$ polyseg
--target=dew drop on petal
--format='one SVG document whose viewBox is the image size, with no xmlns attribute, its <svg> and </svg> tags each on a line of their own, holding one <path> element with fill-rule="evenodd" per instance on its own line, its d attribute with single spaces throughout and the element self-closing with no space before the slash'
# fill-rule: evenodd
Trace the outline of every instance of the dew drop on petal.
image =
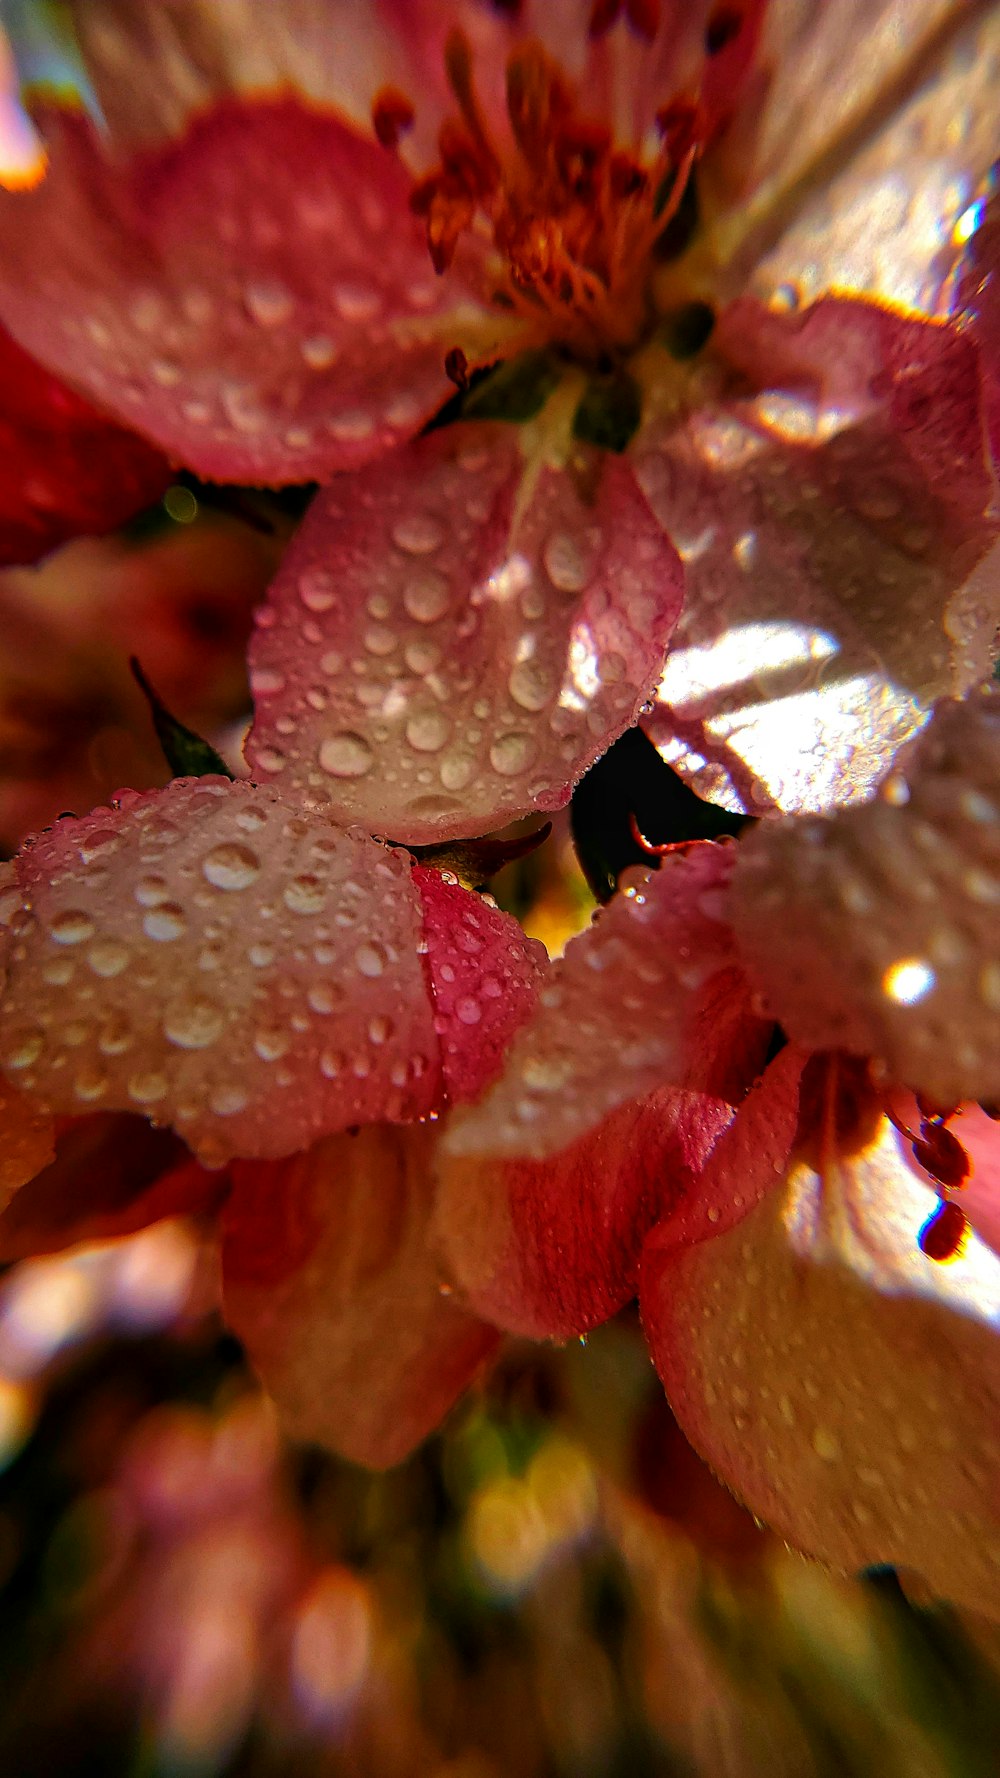
<svg viewBox="0 0 1000 1778">
<path fill-rule="evenodd" d="M 342 731 L 323 739 L 318 752 L 319 763 L 323 770 L 333 777 L 350 779 L 362 776 L 370 770 L 374 762 L 374 756 L 370 746 L 363 736 L 353 731 Z"/>
<path fill-rule="evenodd" d="M 203 874 L 212 885 L 222 890 L 235 891 L 247 888 L 255 881 L 260 871 L 260 860 L 250 848 L 233 842 L 228 842 L 215 847 L 206 855 L 202 865 Z"/>
</svg>

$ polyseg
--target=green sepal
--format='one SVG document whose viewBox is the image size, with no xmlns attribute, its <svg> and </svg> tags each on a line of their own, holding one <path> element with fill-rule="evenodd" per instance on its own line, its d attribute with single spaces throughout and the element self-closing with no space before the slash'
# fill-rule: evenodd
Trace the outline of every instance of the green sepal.
<svg viewBox="0 0 1000 1778">
<path fill-rule="evenodd" d="M 595 377 L 588 384 L 574 417 L 573 434 L 578 439 L 617 453 L 625 450 L 637 431 L 641 418 L 641 391 L 635 380 L 626 372 L 621 371 L 606 377 Z"/>
<path fill-rule="evenodd" d="M 705 346 L 714 330 L 716 317 L 712 305 L 700 300 L 695 300 L 681 306 L 665 317 L 660 328 L 659 338 L 674 359 L 685 360 L 694 357 Z"/>
<path fill-rule="evenodd" d="M 546 349 L 526 351 L 511 359 L 491 367 L 473 372 L 467 388 L 456 392 L 422 430 L 427 433 L 460 420 L 498 420 L 513 423 L 522 423 L 533 419 L 541 410 L 561 379 L 562 371 L 558 360 Z"/>
<path fill-rule="evenodd" d="M 129 664 L 133 675 L 147 700 L 154 728 L 168 765 L 174 777 L 217 775 L 233 780 L 234 776 L 218 752 L 206 741 L 172 715 L 150 683 L 136 658 L 131 656 Z"/>
</svg>

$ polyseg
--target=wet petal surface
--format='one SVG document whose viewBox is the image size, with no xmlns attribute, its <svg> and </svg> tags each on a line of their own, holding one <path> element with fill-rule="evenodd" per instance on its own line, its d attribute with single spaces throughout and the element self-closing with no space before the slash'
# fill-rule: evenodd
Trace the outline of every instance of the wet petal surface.
<svg viewBox="0 0 1000 1778">
<path fill-rule="evenodd" d="M 422 904 L 425 960 L 440 1051 L 443 1088 L 450 1103 L 475 1098 L 500 1072 L 510 1040 L 533 1008 L 548 963 L 543 945 L 526 937 L 514 918 L 456 883 L 447 883 L 438 871 L 417 866 L 412 876 Z"/>
<path fill-rule="evenodd" d="M 0 316 L 23 345 L 110 413 L 155 440 L 167 453 L 209 478 L 256 483 L 302 482 L 369 459 L 418 428 L 449 391 L 441 366 L 454 338 L 442 320 L 455 304 L 455 290 L 435 278 L 419 226 L 408 210 L 409 177 L 395 158 L 333 116 L 287 98 L 222 103 L 196 118 L 181 141 L 118 161 L 108 158 L 90 125 L 67 113 L 45 116 L 51 165 L 45 179 L 31 192 L 0 193 Z"/>
<path fill-rule="evenodd" d="M 647 732 L 702 793 L 748 812 L 819 809 L 864 797 L 898 746 L 914 731 L 936 698 L 962 693 L 989 673 L 996 631 L 995 574 L 984 561 L 997 530 L 986 514 L 992 487 L 984 461 L 979 371 L 972 343 L 951 331 L 899 317 L 862 303 L 828 299 L 798 318 L 770 314 L 751 303 L 739 303 L 720 320 L 700 405 L 696 385 L 686 425 L 664 411 L 637 443 L 637 472 L 656 512 L 676 542 L 685 565 L 685 607 Z M 711 392 L 711 379 L 736 377 L 760 393 L 718 400 Z"/>
<path fill-rule="evenodd" d="M 919 1230 L 938 1200 L 906 1167 L 897 1134 L 884 1119 L 865 1153 L 839 1162 L 825 1183 L 804 1163 L 792 1172 L 786 1191 L 772 1193 L 736 1229 L 688 1250 L 659 1254 L 654 1234 L 643 1257 L 643 1321 L 673 1409 L 693 1444 L 756 1514 L 803 1551 L 846 1569 L 887 1562 L 918 1570 L 942 1596 L 993 1612 L 1000 1547 L 998 1321 L 1000 1317 L 1000 1260 L 975 1239 L 951 1265 L 935 1264 L 918 1247 Z"/>
<path fill-rule="evenodd" d="M 871 803 L 824 820 L 762 824 L 739 848 L 732 893 L 732 916 L 742 953 L 776 1016 L 798 1042 L 814 1049 L 838 1047 L 877 1059 L 890 1079 L 922 1091 L 942 1105 L 1000 1096 L 1000 738 L 1000 698 L 991 692 L 962 704 L 942 704 L 924 735 L 904 754 Z"/>
<path fill-rule="evenodd" d="M 606 455 L 587 455 L 578 474 L 524 464 L 515 428 L 498 424 L 444 428 L 362 473 L 321 490 L 269 594 L 249 656 L 258 710 L 246 752 L 257 777 L 279 777 L 282 788 L 396 839 L 418 842 L 483 833 L 527 812 L 559 808 L 586 767 L 630 722 L 656 681 L 681 598 L 678 566 L 627 465 Z"/>
<path fill-rule="evenodd" d="M 289 1435 L 321 1443 L 359 1462 L 382 1468 L 400 1461 L 440 1420 L 494 1350 L 499 1336 L 443 1295 L 428 1233 L 432 1191 L 430 1160 L 436 1134 L 432 1128 L 368 1127 L 353 1135 L 335 1136 L 282 1164 L 237 1164 L 234 1193 L 225 1217 L 223 1257 L 225 1313 L 280 1411 Z"/>
<path fill-rule="evenodd" d="M 89 1108 L 134 1110 L 175 1126 L 201 1157 L 215 1163 L 234 1156 L 291 1153 L 320 1133 L 372 1118 L 416 1117 L 438 1093 L 436 1039 L 418 951 L 422 917 L 406 857 L 336 828 L 322 815 L 299 814 L 270 790 L 211 778 L 176 781 L 164 792 L 123 793 L 118 808 L 63 820 L 19 855 L 16 868 L 25 907 L 8 946 L 6 991 L 0 1011 L 0 1062 L 10 1077 L 49 1108 L 76 1113 Z"/>
</svg>

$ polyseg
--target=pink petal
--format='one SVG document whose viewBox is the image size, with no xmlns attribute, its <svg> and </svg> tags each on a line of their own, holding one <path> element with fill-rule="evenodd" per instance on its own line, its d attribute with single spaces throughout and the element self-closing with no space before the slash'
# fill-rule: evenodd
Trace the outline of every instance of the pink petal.
<svg viewBox="0 0 1000 1778">
<path fill-rule="evenodd" d="M 926 731 L 885 781 L 875 801 L 824 820 L 764 823 L 740 845 L 732 887 L 732 916 L 740 948 L 775 1017 L 796 1041 L 812 1049 L 841 1048 L 876 1058 L 889 1079 L 923 1092 L 942 1105 L 1000 1097 L 1000 975 L 997 904 L 1000 893 L 1000 696 L 989 693 L 961 704 L 942 704 Z"/>
<path fill-rule="evenodd" d="M 807 1053 L 790 1045 L 780 1052 L 722 1128 L 685 1191 L 666 1207 L 656 1229 L 655 1246 L 659 1255 L 724 1233 L 747 1215 L 765 1195 L 784 1180 L 799 1131 L 801 1078 L 809 1059 Z"/>
<path fill-rule="evenodd" d="M 761 61 L 774 70 L 765 94 L 754 94 L 754 106 L 741 133 L 745 238 L 739 256 L 748 269 L 763 256 L 756 273 L 757 288 L 790 290 L 806 302 L 830 289 L 853 290 L 933 314 L 948 312 L 951 273 L 960 251 L 952 230 L 996 156 L 995 95 L 1000 68 L 1000 10 L 993 4 L 971 7 L 962 0 L 828 0 L 809 8 L 770 6 Z"/>
<path fill-rule="evenodd" d="M 454 1115 L 446 1145 L 451 1153 L 540 1158 L 557 1153 L 598 1124 L 610 1111 L 668 1084 L 739 1099 L 756 1071 L 769 1030 L 750 1010 L 749 993 L 724 914 L 723 892 L 732 871 L 734 848 L 728 843 L 703 842 L 667 855 L 657 872 L 627 872 L 623 890 L 567 948 L 541 992 L 537 1010 L 513 1042 L 502 1076 L 477 1105 Z"/>
<path fill-rule="evenodd" d="M 233 1155 L 272 1156 L 295 1151 L 320 1134 L 373 1118 L 417 1117 L 434 1102 L 438 1089 L 436 1039 L 419 957 L 420 906 L 406 857 L 336 828 L 323 815 L 296 813 L 270 789 L 206 778 L 174 781 L 164 792 L 123 793 L 116 808 L 62 821 L 23 850 L 15 865 L 25 905 L 9 945 L 7 982 L 0 1010 L 0 1059 L 11 1077 L 48 1109 L 77 1113 L 92 1106 L 143 1112 L 175 1126 L 201 1158 L 215 1164 Z"/>
<path fill-rule="evenodd" d="M 511 1038 L 531 1012 L 548 959 L 542 944 L 526 937 L 517 921 L 486 900 L 455 883 L 447 883 L 438 870 L 416 867 L 412 876 L 422 904 L 426 973 L 432 998 L 446 1098 L 452 1103 L 475 1098 L 500 1072 Z"/>
<path fill-rule="evenodd" d="M 758 1516 L 803 1551 L 845 1569 L 886 1562 L 917 1570 L 946 1598 L 994 1614 L 1000 1540 L 1000 1447 L 996 1438 L 1000 1406 L 1000 1260 L 974 1239 L 951 1265 L 937 1265 L 918 1249 L 918 1232 L 938 1199 L 907 1170 L 896 1131 L 884 1119 L 864 1152 L 838 1158 L 823 1181 L 803 1162 L 792 1171 L 785 1191 L 770 1193 L 736 1229 L 692 1248 L 659 1254 L 653 1235 L 643 1257 L 643 1320 L 672 1408 L 696 1448 Z"/>
<path fill-rule="evenodd" d="M 39 1160 L 39 1169 L 17 1192 L 0 1215 L 0 1260 L 4 1263 L 61 1251 L 83 1242 L 102 1241 L 134 1233 L 166 1217 L 206 1215 L 217 1208 L 228 1188 L 227 1174 L 200 1167 L 173 1133 L 155 1129 L 143 1119 L 122 1113 L 97 1113 L 69 1121 L 69 1127 L 61 1129 L 54 1149 Z"/>
<path fill-rule="evenodd" d="M 586 453 L 570 473 L 523 462 L 518 429 L 497 423 L 444 427 L 360 474 L 322 488 L 283 563 L 250 648 L 251 675 L 259 706 L 246 751 L 256 777 L 281 777 L 282 789 L 395 838 L 418 842 L 481 833 L 531 811 L 555 809 L 567 801 L 574 781 L 631 722 L 657 679 L 681 598 L 679 565 L 636 486 L 629 464 L 606 454 Z"/>
<path fill-rule="evenodd" d="M 246 482 L 300 482 L 367 461 L 417 429 L 448 392 L 442 360 L 457 336 L 450 330 L 455 288 L 435 278 L 420 227 L 408 210 L 409 178 L 397 159 L 332 116 L 287 98 L 221 103 L 194 120 L 182 141 L 116 162 L 107 158 L 90 126 L 70 115 L 46 115 L 50 172 L 33 191 L 0 194 L 0 315 L 24 346 L 117 417 L 205 476 Z"/>
<path fill-rule="evenodd" d="M 497 1346 L 497 1334 L 443 1296 L 427 1234 L 432 1192 L 430 1162 L 435 1136 L 433 1129 L 370 1126 L 355 1134 L 328 1138 L 303 1154 L 277 1165 L 241 1164 L 234 1169 L 235 1191 L 225 1217 L 223 1260 L 226 1315 L 275 1400 L 291 1436 L 317 1441 L 361 1463 L 383 1468 L 398 1462 L 435 1427 Z"/>
<path fill-rule="evenodd" d="M 678 426 L 673 393 L 652 394 L 649 423 L 637 446 L 637 471 L 655 511 L 679 547 L 685 566 L 685 607 L 648 731 L 671 762 L 691 776 L 702 793 L 744 809 L 808 810 L 862 798 L 901 742 L 913 732 L 936 698 L 965 691 L 989 673 L 994 626 L 991 591 L 975 574 L 997 533 L 985 515 L 992 487 L 983 459 L 979 375 L 973 346 L 953 330 L 901 318 L 866 304 L 828 299 L 798 318 L 769 314 L 750 302 L 737 304 L 721 319 L 714 339 L 717 378 L 760 393 L 705 401 Z"/>
<path fill-rule="evenodd" d="M 158 500 L 172 477 L 166 461 L 140 438 L 108 421 L 30 358 L 0 328 L 0 565 L 36 561 L 69 537 L 112 531 L 138 511 Z"/>
<path fill-rule="evenodd" d="M 557 1155 L 540 1160 L 490 1156 L 440 1156 L 436 1227 L 447 1265 L 466 1302 L 481 1316 L 512 1332 L 533 1338 L 565 1338 L 582 1334 L 610 1317 L 636 1294 L 640 1251 L 647 1233 L 687 1192 L 697 1190 L 706 1156 L 734 1116 L 731 1104 L 712 1095 L 662 1088 L 641 1101 L 623 1105 Z"/>
</svg>

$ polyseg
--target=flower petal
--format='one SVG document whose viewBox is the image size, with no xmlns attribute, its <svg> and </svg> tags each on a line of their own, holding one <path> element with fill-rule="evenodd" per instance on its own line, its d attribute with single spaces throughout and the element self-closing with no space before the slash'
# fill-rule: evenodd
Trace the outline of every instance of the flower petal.
<svg viewBox="0 0 1000 1778">
<path fill-rule="evenodd" d="M 233 1155 L 272 1156 L 295 1151 L 319 1134 L 371 1119 L 419 1116 L 437 1098 L 438 1063 L 430 1004 L 418 954 L 421 909 L 405 857 L 333 826 L 323 815 L 298 814 L 267 788 L 206 778 L 176 781 L 163 792 L 123 793 L 117 808 L 62 821 L 20 853 L 15 866 L 26 905 L 9 944 L 7 981 L 0 1009 L 0 1063 L 46 1108 L 75 1113 L 90 1105 L 140 1111 L 175 1126 L 201 1158 L 215 1164 Z"/>
<path fill-rule="evenodd" d="M 0 566 L 34 562 L 71 536 L 109 532 L 160 497 L 172 476 L 166 461 L 141 438 L 108 421 L 34 361 L 0 327 Z"/>
<path fill-rule="evenodd" d="M 17 1190 L 49 1163 L 54 1155 L 55 1126 L 51 1118 L 8 1082 L 0 1080 L 0 1213 Z"/>
<path fill-rule="evenodd" d="M 226 1173 L 206 1170 L 191 1158 L 181 1141 L 170 1132 L 155 1129 L 143 1119 L 123 1113 L 98 1113 L 70 1121 L 36 1172 L 13 1197 L 0 1216 L 0 1262 L 5 1263 L 56 1252 L 83 1242 L 101 1241 L 133 1233 L 167 1217 L 205 1214 L 215 1209 L 229 1188 Z"/>
<path fill-rule="evenodd" d="M 1000 1097 L 1000 803 L 1000 696 L 990 692 L 961 704 L 942 704 L 924 734 L 884 782 L 875 801 L 824 820 L 764 823 L 741 844 L 733 878 L 732 915 L 742 954 L 775 1015 L 796 1041 L 814 1049 L 841 1048 L 878 1059 L 890 1079 L 923 1092 L 942 1105 Z"/>
<path fill-rule="evenodd" d="M 455 883 L 446 882 L 439 871 L 416 866 L 412 876 L 422 904 L 426 974 L 433 1004 L 445 1095 L 451 1103 L 474 1098 L 499 1074 L 511 1038 L 533 1009 L 547 960 L 543 945 L 526 937 L 517 921 L 488 901 Z"/>
<path fill-rule="evenodd" d="M 588 453 L 569 472 L 523 461 L 517 429 L 496 423 L 444 427 L 356 476 L 322 488 L 281 567 L 251 646 L 250 665 L 259 708 L 246 751 L 256 777 L 281 776 L 282 788 L 393 838 L 418 842 L 477 834 L 529 812 L 564 805 L 577 778 L 628 725 L 656 682 L 681 600 L 680 567 L 625 463 L 605 453 Z"/>
<path fill-rule="evenodd" d="M 952 292 L 950 277 L 961 249 L 952 232 L 996 155 L 995 93 L 1000 70 L 1000 9 L 994 4 L 970 7 L 961 0 L 826 0 L 820 7 L 770 6 L 761 63 L 774 68 L 765 102 L 755 106 L 753 142 L 742 133 L 744 179 L 758 187 L 744 204 L 745 243 L 739 258 L 748 270 L 763 253 L 756 280 L 762 289 L 791 288 L 806 302 L 831 288 L 854 290 L 932 314 L 947 312 Z"/>
<path fill-rule="evenodd" d="M 975 575 L 997 533 L 986 513 L 992 486 L 983 458 L 979 375 L 973 345 L 954 330 L 899 317 L 863 303 L 829 299 L 797 318 L 770 314 L 750 303 L 735 304 L 716 329 L 716 376 L 735 374 L 760 392 L 740 399 L 706 397 L 683 426 L 665 408 L 637 445 L 639 477 L 658 516 L 678 544 L 685 566 L 685 607 L 648 731 L 671 763 L 693 778 L 701 792 L 739 809 L 818 809 L 867 796 L 873 781 L 939 696 L 962 693 L 989 673 L 995 620 L 989 621 L 990 594 Z"/>
<path fill-rule="evenodd" d="M 451 344 L 456 287 L 435 278 L 420 228 L 408 209 L 409 177 L 397 159 L 328 113 L 313 111 L 291 98 L 222 103 L 194 120 L 182 141 L 119 161 L 110 160 L 90 125 L 68 114 L 46 114 L 49 173 L 32 191 L 0 194 L 0 316 L 23 345 L 118 418 L 206 477 L 257 483 L 303 482 L 368 460 L 418 428 L 449 390 L 441 367 Z"/>
<path fill-rule="evenodd" d="M 234 1195 L 225 1213 L 223 1259 L 225 1312 L 294 1437 L 315 1440 L 361 1463 L 383 1468 L 398 1462 L 434 1428 L 496 1347 L 498 1335 L 443 1295 L 427 1234 L 432 1192 L 430 1161 L 436 1133 L 429 1127 L 401 1129 L 372 1125 L 352 1135 L 333 1137 L 281 1164 L 237 1164 Z"/>
<path fill-rule="evenodd" d="M 640 1251 L 647 1233 L 686 1193 L 697 1189 L 707 1154 L 734 1116 L 728 1101 L 708 1094 L 661 1088 L 643 1100 L 623 1105 L 556 1155 L 540 1160 L 492 1156 L 440 1154 L 436 1227 L 445 1260 L 466 1303 L 497 1326 L 534 1339 L 579 1336 L 610 1317 L 636 1294 Z"/>
<path fill-rule="evenodd" d="M 739 1099 L 755 1073 L 769 1029 L 750 1012 L 749 989 L 739 969 L 734 941 L 725 921 L 723 895 L 734 862 L 731 843 L 700 842 L 667 855 L 657 872 L 627 872 L 623 892 L 597 914 L 591 928 L 570 942 L 542 990 L 537 1010 L 513 1042 L 502 1076 L 477 1106 L 455 1114 L 446 1143 L 450 1153 L 541 1158 L 556 1153 L 598 1124 L 612 1109 L 671 1084 Z"/>
<path fill-rule="evenodd" d="M 944 1596 L 994 1614 L 1000 1543 L 1000 1445 L 996 1436 L 1000 1417 L 1000 1260 L 974 1238 L 955 1262 L 941 1266 L 920 1253 L 917 1234 L 938 1200 L 905 1166 L 897 1134 L 885 1119 L 865 1153 L 840 1163 L 825 1183 L 805 1164 L 792 1171 L 786 1191 L 771 1193 L 737 1228 L 693 1248 L 660 1254 L 654 1233 L 643 1257 L 643 1321 L 672 1406 L 690 1440 L 750 1508 L 800 1549 L 842 1568 L 889 1562 L 916 1569 Z"/>
</svg>

